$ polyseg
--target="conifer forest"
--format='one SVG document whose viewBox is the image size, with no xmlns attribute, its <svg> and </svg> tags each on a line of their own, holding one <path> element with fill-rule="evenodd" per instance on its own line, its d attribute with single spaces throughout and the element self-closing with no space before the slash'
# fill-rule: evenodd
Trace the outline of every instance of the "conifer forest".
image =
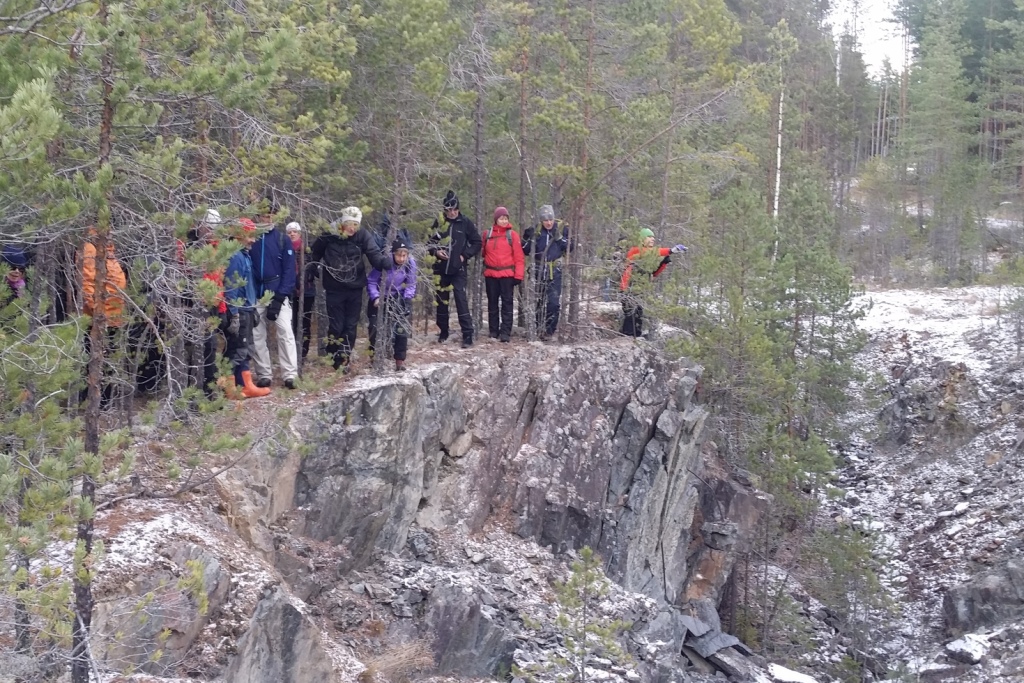
<svg viewBox="0 0 1024 683">
<path fill-rule="evenodd" d="M 249 434 L 222 432 L 215 423 L 234 399 L 203 391 L 200 360 L 220 290 L 205 274 L 224 269 L 235 252 L 238 222 L 299 223 L 309 243 L 336 228 L 344 207 L 360 207 L 363 226 L 380 231 L 383 245 L 405 234 L 422 271 L 411 314 L 414 344 L 434 341 L 434 290 L 427 244 L 449 189 L 483 234 L 500 205 L 518 232 L 540 223 L 540 207 L 550 204 L 573 245 L 564 258 L 558 343 L 586 345 L 618 335 L 617 298 L 625 251 L 646 228 L 659 246 L 686 245 L 658 278 L 633 278 L 661 350 L 704 367 L 699 391 L 720 452 L 773 497 L 722 611 L 723 627 L 769 658 L 793 652 L 779 599 L 756 569 L 777 551 L 820 578 L 817 593 L 857 643 L 871 641 L 871 617 L 886 609 L 864 538 L 809 525 L 836 464 L 832 453 L 858 372 L 852 360 L 864 343 L 853 298 L 865 288 L 997 285 L 1018 293 L 1006 314 L 1024 329 L 1024 3 L 1020 0 L 892 0 L 890 31 L 902 39 L 905 63 L 867 69 L 853 8 L 812 0 L 0 0 L 0 246 L 26 258 L 0 267 L 0 473 L 0 653 L 36 672 L 16 680 L 106 681 L 90 639 L 103 544 L 95 532 L 96 517 L 130 497 L 179 498 L 197 495 L 222 471 L 275 435 L 272 424 L 255 425 Z M 315 338 L 302 367 L 302 387 L 325 386 L 336 380 L 322 347 L 327 336 L 323 297 L 312 298 Z M 469 261 L 468 297 L 478 331 L 488 324 L 482 264 Z M 219 239 L 195 247 L 188 236 L 214 209 Z M 519 311 L 516 336 L 531 343 L 543 334 L 533 316 Z M 186 594 L 203 592 L 198 568 L 177 586 Z M 139 431 L 162 435 L 163 449 L 141 448 Z M 537 306 L 528 282 L 516 296 L 526 312 Z M 91 286 L 83 289 L 82 262 L 95 269 Z M 380 353 L 365 372 L 385 374 Z M 116 482 L 118 496 L 99 495 Z"/>
</svg>

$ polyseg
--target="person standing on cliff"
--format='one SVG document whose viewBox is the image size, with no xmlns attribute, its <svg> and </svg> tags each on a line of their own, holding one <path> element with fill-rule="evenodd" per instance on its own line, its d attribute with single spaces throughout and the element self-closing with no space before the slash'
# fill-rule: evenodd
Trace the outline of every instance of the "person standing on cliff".
<svg viewBox="0 0 1024 683">
<path fill-rule="evenodd" d="M 459 198 L 449 189 L 443 201 L 443 212 L 435 221 L 432 227 L 433 232 L 428 241 L 428 252 L 434 259 L 433 268 L 435 289 L 436 323 L 439 329 L 438 342 L 443 344 L 449 337 L 449 300 L 453 291 L 460 327 L 463 335 L 462 348 L 472 347 L 474 330 L 467 294 L 467 262 L 480 253 L 482 246 L 480 235 L 474 223 L 460 212 Z"/>
<path fill-rule="evenodd" d="M 264 233 L 251 248 L 251 258 L 258 301 L 269 293 L 272 297 L 268 304 L 257 304 L 255 311 L 258 322 L 253 331 L 254 362 L 256 374 L 255 385 L 263 389 L 272 385 L 273 368 L 268 342 L 268 327 L 273 323 L 276 331 L 279 361 L 285 387 L 289 389 L 297 389 L 298 365 L 296 347 L 292 326 L 291 298 L 296 288 L 296 258 L 292 243 L 283 226 L 274 224 L 274 216 L 280 209 L 273 197 L 268 195 L 266 213 L 258 218 L 260 225 L 269 226 L 269 231 Z"/>
<path fill-rule="evenodd" d="M 641 244 L 630 248 L 626 255 L 626 264 L 620 282 L 620 288 L 624 318 L 620 334 L 636 338 L 642 336 L 643 312 L 643 301 L 638 295 L 630 291 L 631 284 L 634 273 L 648 274 L 651 279 L 661 274 L 670 262 L 671 255 L 687 251 L 684 245 L 678 244 L 670 248 L 655 248 L 655 233 L 647 227 L 640 231 Z"/>
<path fill-rule="evenodd" d="M 519 235 L 511 224 L 506 207 L 500 206 L 495 209 L 493 226 L 487 231 L 482 248 L 486 291 L 488 303 L 488 320 L 490 337 L 499 339 L 502 343 L 509 343 L 511 336 L 514 292 L 515 286 L 523 281 L 525 267 L 523 250 Z"/>
<path fill-rule="evenodd" d="M 404 372 L 407 355 L 408 340 L 412 330 L 411 319 L 412 303 L 416 293 L 417 270 L 415 261 L 410 254 L 410 245 L 400 236 L 393 241 L 391 248 L 393 267 L 387 272 L 374 268 L 368 276 L 368 318 L 370 353 L 376 353 L 379 330 L 383 327 L 385 337 L 390 333 L 396 372 Z"/>
<path fill-rule="evenodd" d="M 249 364 L 252 333 L 254 325 L 259 324 L 256 314 L 257 295 L 250 249 L 257 240 L 255 223 L 243 217 L 234 231 L 234 237 L 241 247 L 232 255 L 224 274 L 224 296 L 228 314 L 228 321 L 224 331 L 226 343 L 224 354 L 232 364 L 234 387 L 229 379 L 225 390 L 229 398 L 258 398 L 270 394 L 270 388 L 256 386 L 252 377 Z"/>
<path fill-rule="evenodd" d="M 310 260 L 322 264 L 323 279 L 329 327 L 327 352 L 332 355 L 334 369 L 344 368 L 343 373 L 348 373 L 351 355 L 356 339 L 357 326 L 361 315 L 363 294 L 367 284 L 367 274 L 364 262 L 364 255 L 372 267 L 382 271 L 392 268 L 392 260 L 383 254 L 368 231 L 361 227 L 362 212 L 358 207 L 350 206 L 342 211 L 338 234 L 326 233 L 317 238 L 313 245 Z"/>
<path fill-rule="evenodd" d="M 526 255 L 534 254 L 534 262 L 532 287 L 535 295 L 537 329 L 541 340 L 545 341 L 555 335 L 560 315 L 560 300 L 562 285 L 562 262 L 564 256 L 575 248 L 569 241 L 569 230 L 563 221 L 556 220 L 553 205 L 544 205 L 539 210 L 540 226 L 525 229 L 523 236 L 523 250 Z"/>
</svg>

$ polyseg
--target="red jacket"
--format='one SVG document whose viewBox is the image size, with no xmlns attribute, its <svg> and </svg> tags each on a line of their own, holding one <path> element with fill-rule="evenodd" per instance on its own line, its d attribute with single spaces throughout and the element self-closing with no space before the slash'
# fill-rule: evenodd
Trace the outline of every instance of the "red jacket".
<svg viewBox="0 0 1024 683">
<path fill-rule="evenodd" d="M 483 236 L 482 250 L 484 265 L 484 277 L 502 278 L 511 277 L 520 281 L 524 278 L 525 264 L 525 258 L 519 234 L 509 225 L 504 227 L 495 225 Z"/>
<path fill-rule="evenodd" d="M 203 273 L 202 277 L 216 284 L 218 288 L 218 294 L 216 306 L 218 313 L 223 314 L 227 312 L 227 307 L 224 297 L 224 271 L 221 269 L 216 271 Z M 180 264 L 187 266 L 186 250 L 188 245 L 184 241 L 176 239 L 177 257 Z M 208 243 L 216 248 L 218 241 L 212 240 Z M 193 242 L 198 242 L 198 238 L 196 238 Z"/>
<path fill-rule="evenodd" d="M 671 249 L 651 247 L 649 248 L 633 247 L 627 252 L 626 261 L 627 264 L 623 273 L 620 283 L 620 288 L 622 292 L 628 290 L 635 260 L 639 257 L 646 255 L 653 251 L 657 251 L 658 255 L 665 258 L 671 254 Z M 667 260 L 663 258 L 660 264 L 652 274 L 651 277 L 656 277 L 663 271 L 668 264 Z"/>
</svg>

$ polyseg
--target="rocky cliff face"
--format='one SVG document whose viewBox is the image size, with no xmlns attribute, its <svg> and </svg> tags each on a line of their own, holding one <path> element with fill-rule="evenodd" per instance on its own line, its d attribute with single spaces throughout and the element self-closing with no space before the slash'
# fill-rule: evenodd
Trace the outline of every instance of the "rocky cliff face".
<svg viewBox="0 0 1024 683">
<path fill-rule="evenodd" d="M 679 681 L 692 662 L 681 655 L 683 643 L 697 647 L 708 674 L 721 669 L 737 677 L 753 676 L 754 664 L 735 640 L 720 636 L 716 609 L 737 552 L 746 549 L 765 499 L 760 493 L 731 479 L 702 432 L 706 413 L 694 399 L 701 371 L 687 362 L 670 362 L 649 346 L 623 340 L 582 347 L 489 345 L 477 352 L 420 364 L 402 375 L 354 378 L 296 408 L 287 421 L 291 440 L 275 440 L 218 479 L 223 518 L 276 578 L 249 594 L 251 618 L 221 676 L 245 683 L 353 679 L 356 657 L 375 670 L 388 666 L 368 654 L 412 643 L 426 643 L 440 671 L 453 676 L 490 676 L 515 664 L 538 665 L 562 645 L 555 631 L 550 582 L 565 576 L 565 566 L 584 545 L 596 549 L 616 587 L 606 615 L 634 622 L 625 644 L 633 659 L 604 666 L 605 680 Z M 230 566 L 207 570 L 217 610 L 224 605 Z M 183 642 L 203 630 L 217 631 L 217 612 L 182 626 Z"/>
</svg>

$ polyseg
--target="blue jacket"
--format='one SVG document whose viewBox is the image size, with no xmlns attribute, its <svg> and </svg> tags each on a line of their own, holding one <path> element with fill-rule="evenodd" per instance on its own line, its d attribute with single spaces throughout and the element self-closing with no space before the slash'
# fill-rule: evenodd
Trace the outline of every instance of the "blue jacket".
<svg viewBox="0 0 1024 683">
<path fill-rule="evenodd" d="M 294 293 L 296 286 L 296 259 L 291 240 L 280 226 L 275 226 L 272 230 L 265 234 L 252 246 L 251 253 L 257 297 L 262 297 L 266 291 L 270 291 L 282 296 L 289 296 Z"/>
<path fill-rule="evenodd" d="M 561 268 L 560 259 L 567 253 L 573 251 L 575 245 L 570 243 L 568 227 L 561 221 L 556 221 L 550 230 L 545 230 L 541 224 L 524 232 L 523 247 L 524 254 L 528 255 L 534 253 L 535 268 L 538 273 L 537 278 L 544 280 L 552 280 Z"/>
<path fill-rule="evenodd" d="M 225 271 L 224 278 L 224 297 L 231 315 L 236 315 L 240 309 L 247 310 L 252 310 L 257 300 L 256 288 L 253 276 L 253 266 L 250 253 L 243 249 L 239 249 L 231 258 Z"/>
</svg>

